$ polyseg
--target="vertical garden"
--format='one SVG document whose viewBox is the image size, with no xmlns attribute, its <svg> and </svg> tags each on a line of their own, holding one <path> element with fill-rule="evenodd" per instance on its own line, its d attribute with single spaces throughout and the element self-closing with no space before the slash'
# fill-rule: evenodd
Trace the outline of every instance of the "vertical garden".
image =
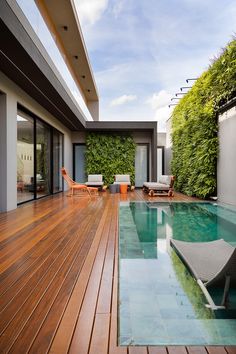
<svg viewBox="0 0 236 354">
<path fill-rule="evenodd" d="M 134 186 L 135 174 L 135 151 L 136 145 L 132 136 L 114 134 L 98 133 L 88 133 L 86 139 L 86 170 L 87 174 L 103 174 L 104 184 L 110 184 L 114 182 L 114 174 L 129 174 L 130 176 L 131 182 Z"/>
<path fill-rule="evenodd" d="M 219 57 L 213 61 L 208 70 L 204 72 L 185 96 L 180 101 L 174 110 L 172 116 L 172 141 L 173 157 L 171 165 L 172 173 L 176 176 L 175 189 L 191 196 L 196 196 L 205 198 L 216 193 L 216 175 L 218 148 L 218 140 L 217 136 L 218 128 L 218 120 L 217 115 L 219 107 L 233 98 L 236 94 L 236 41 L 234 38 L 227 46 Z"/>
</svg>

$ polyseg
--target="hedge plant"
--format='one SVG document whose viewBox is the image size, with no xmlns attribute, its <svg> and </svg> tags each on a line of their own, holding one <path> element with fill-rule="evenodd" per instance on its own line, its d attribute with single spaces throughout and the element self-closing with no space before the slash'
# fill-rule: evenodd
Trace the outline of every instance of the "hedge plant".
<svg viewBox="0 0 236 354">
<path fill-rule="evenodd" d="M 124 135 L 99 133 L 88 133 L 86 139 L 86 170 L 87 174 L 103 174 L 103 179 L 105 184 L 110 184 L 114 182 L 114 174 L 130 174 L 131 182 L 134 186 L 135 176 L 135 151 L 136 145 L 132 137 Z"/>
<path fill-rule="evenodd" d="M 172 129 L 171 127 L 173 157 L 171 165 L 172 169 L 172 173 L 176 176 L 175 189 L 191 196 L 195 196 L 205 198 L 216 193 L 216 172 L 218 148 L 218 139 L 217 134 L 218 130 L 217 115 L 219 107 L 231 99 L 236 96 L 236 41 L 235 39 L 229 43 L 220 56 L 213 61 L 207 71 L 205 71 L 175 108 L 172 115 Z"/>
</svg>

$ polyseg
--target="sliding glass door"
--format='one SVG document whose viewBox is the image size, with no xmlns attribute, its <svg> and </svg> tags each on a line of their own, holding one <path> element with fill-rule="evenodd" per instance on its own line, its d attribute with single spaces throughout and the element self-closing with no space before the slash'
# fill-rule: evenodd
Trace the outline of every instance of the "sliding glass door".
<svg viewBox="0 0 236 354">
<path fill-rule="evenodd" d="M 59 132 L 54 129 L 53 132 L 53 193 L 56 193 L 62 191 L 63 187 L 62 182 L 61 168 L 63 167 L 63 135 Z"/>
<path fill-rule="evenodd" d="M 49 126 L 38 120 L 36 122 L 36 188 L 37 198 L 47 195 L 51 193 L 50 187 L 51 185 L 51 163 L 50 165 L 51 157 L 51 134 Z"/>
<path fill-rule="evenodd" d="M 144 182 L 147 182 L 149 179 L 148 172 L 148 159 L 149 155 L 148 148 L 149 148 L 148 144 L 139 144 L 136 146 L 135 161 L 135 186 L 138 187 L 142 187 Z"/>
<path fill-rule="evenodd" d="M 63 134 L 43 121 L 39 118 L 23 109 L 19 109 L 17 117 L 17 204 L 46 196 L 50 194 L 60 192 L 63 188 L 62 183 L 61 168 L 63 165 Z"/>
<path fill-rule="evenodd" d="M 18 112 L 17 119 L 17 202 L 19 203 L 27 201 L 34 199 L 34 120 L 22 113 Z"/>
<path fill-rule="evenodd" d="M 73 167 L 74 173 L 74 179 L 76 182 L 85 183 L 86 181 L 85 161 L 85 156 L 86 148 L 85 144 L 74 144 L 73 158 L 74 164 L 74 169 Z"/>
</svg>

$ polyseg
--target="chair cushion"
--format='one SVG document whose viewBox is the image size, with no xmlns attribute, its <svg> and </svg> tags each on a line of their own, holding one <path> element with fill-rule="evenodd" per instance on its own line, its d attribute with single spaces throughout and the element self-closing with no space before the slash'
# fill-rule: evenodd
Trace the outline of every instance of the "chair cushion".
<svg viewBox="0 0 236 354">
<path fill-rule="evenodd" d="M 169 185 L 163 184 L 164 183 L 152 182 L 145 182 L 144 181 L 143 186 L 149 189 L 150 190 L 160 190 L 158 191 L 165 190 L 169 190 Z"/>
<path fill-rule="evenodd" d="M 122 182 L 125 182 L 130 183 L 130 175 L 115 175 L 115 182 L 120 182 L 118 183 Z"/>
<path fill-rule="evenodd" d="M 103 179 L 103 176 L 100 174 L 96 175 L 98 174 L 92 174 L 88 175 L 88 182 L 99 182 L 101 183 Z"/>
<path fill-rule="evenodd" d="M 125 185 L 131 186 L 130 185 L 132 184 L 129 182 L 119 182 L 115 181 L 114 184 Z"/>
<path fill-rule="evenodd" d="M 160 175 L 158 182 L 164 184 L 168 185 L 169 186 L 171 182 L 171 176 L 167 175 L 162 175 L 161 177 Z"/>
<path fill-rule="evenodd" d="M 87 187 L 88 186 L 103 186 L 104 183 L 103 182 L 99 182 L 91 181 L 92 182 L 87 182 L 85 183 Z"/>
</svg>

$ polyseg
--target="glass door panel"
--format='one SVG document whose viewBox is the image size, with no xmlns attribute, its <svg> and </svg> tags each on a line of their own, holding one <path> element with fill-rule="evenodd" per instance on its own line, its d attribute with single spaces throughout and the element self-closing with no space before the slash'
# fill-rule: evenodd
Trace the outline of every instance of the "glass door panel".
<svg viewBox="0 0 236 354">
<path fill-rule="evenodd" d="M 50 148 L 51 144 L 50 133 L 50 128 L 45 124 L 37 119 L 36 126 L 36 192 L 37 198 L 50 194 L 51 178 L 51 159 Z"/>
<path fill-rule="evenodd" d="M 157 148 L 157 177 L 159 181 L 159 177 L 163 175 L 164 174 L 163 165 L 164 167 L 163 160 L 163 148 L 161 147 L 159 148 Z"/>
<path fill-rule="evenodd" d="M 144 182 L 148 181 L 148 145 L 138 145 L 136 146 L 135 161 L 135 186 L 138 187 L 142 187 Z"/>
<path fill-rule="evenodd" d="M 74 177 L 76 182 L 78 182 L 85 183 L 86 181 L 85 161 L 85 156 L 86 146 L 83 144 L 79 145 L 74 145 Z"/>
<path fill-rule="evenodd" d="M 56 192 L 62 191 L 62 179 L 61 170 L 63 163 L 63 135 L 57 131 L 53 129 L 53 193 L 58 193 Z"/>
<path fill-rule="evenodd" d="M 34 199 L 34 120 L 20 112 L 18 112 L 17 117 L 17 203 L 20 203 Z"/>
</svg>

